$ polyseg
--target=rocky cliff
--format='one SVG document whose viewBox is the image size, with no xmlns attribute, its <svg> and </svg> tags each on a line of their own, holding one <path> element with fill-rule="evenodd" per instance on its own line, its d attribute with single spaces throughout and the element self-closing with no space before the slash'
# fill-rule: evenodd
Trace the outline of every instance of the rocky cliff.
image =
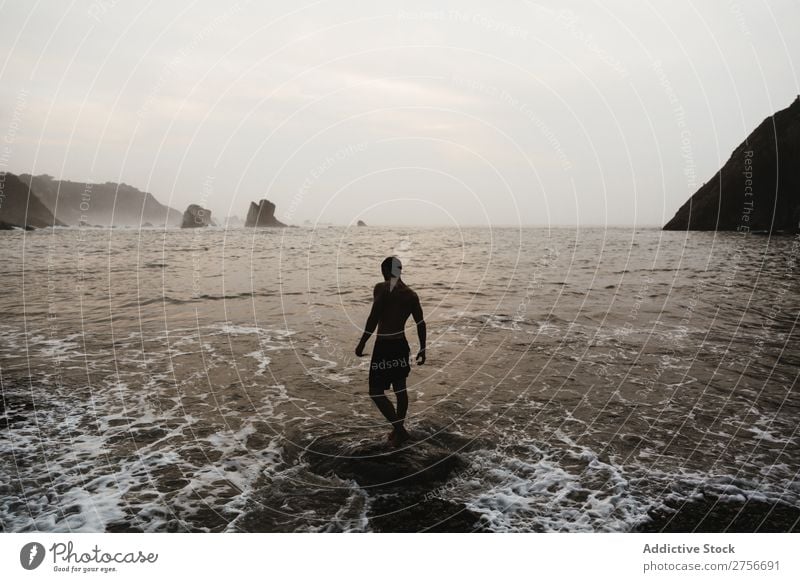
<svg viewBox="0 0 800 582">
<path fill-rule="evenodd" d="M 245 224 L 246 227 L 285 227 L 286 225 L 276 219 L 274 216 L 276 205 L 268 200 L 262 199 L 258 204 L 251 202 L 248 212 Z"/>
<path fill-rule="evenodd" d="M 726 164 L 685 203 L 665 226 L 664 230 L 737 230 L 741 232 L 764 231 L 774 233 L 800 231 L 800 118 L 800 95 L 790 106 L 765 119 L 733 152 Z"/>
<path fill-rule="evenodd" d="M 181 223 L 181 212 L 162 204 L 150 193 L 141 191 L 134 187 L 123 183 L 91 183 L 57 180 L 47 175 L 32 176 L 28 174 L 21 174 L 20 179 L 31 186 L 47 207 L 55 214 L 56 218 L 67 224 L 78 225 L 81 220 L 87 223 L 104 226 L 138 226 L 146 222 L 159 226 L 165 225 L 176 226 Z"/>
<path fill-rule="evenodd" d="M 0 228 L 5 229 L 13 227 L 25 228 L 30 227 L 38 228 L 52 226 L 64 226 L 63 222 L 56 219 L 48 208 L 38 197 L 34 191 L 16 175 L 7 173 L 0 173 Z"/>
</svg>

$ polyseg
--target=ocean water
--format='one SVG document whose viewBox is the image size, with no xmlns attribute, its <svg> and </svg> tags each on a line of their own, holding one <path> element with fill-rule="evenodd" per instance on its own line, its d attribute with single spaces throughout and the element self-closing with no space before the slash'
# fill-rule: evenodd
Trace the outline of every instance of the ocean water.
<svg viewBox="0 0 800 582">
<path fill-rule="evenodd" d="M 389 493 L 314 468 L 308 461 L 309 444 L 333 434 L 365 442 L 384 439 L 388 427 L 367 395 L 367 362 L 352 353 L 368 313 L 381 259 L 393 253 L 403 259 L 405 280 L 420 296 L 428 328 L 428 362 L 411 370 L 409 428 L 448 436 L 463 466 L 444 483 L 429 483 L 427 496 L 467 510 L 488 531 L 630 531 L 648 519 L 648 511 L 710 494 L 723 501 L 749 499 L 800 509 L 800 419 L 799 239 L 725 233 L 663 232 L 657 229 L 459 228 L 444 229 L 323 227 L 255 230 L 51 229 L 29 232 L 1 232 L 0 373 L 3 411 L 0 438 L 0 527 L 5 531 L 371 531 L 377 509 Z M 419 346 L 412 321 L 406 331 L 413 351 Z"/>
</svg>

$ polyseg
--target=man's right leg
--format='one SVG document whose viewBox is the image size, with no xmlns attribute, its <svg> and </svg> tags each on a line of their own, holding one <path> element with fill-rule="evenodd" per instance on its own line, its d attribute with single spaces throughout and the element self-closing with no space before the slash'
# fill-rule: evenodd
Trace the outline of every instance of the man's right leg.
<svg viewBox="0 0 800 582">
<path fill-rule="evenodd" d="M 369 379 L 369 394 L 375 404 L 388 421 L 394 426 L 397 420 L 397 416 L 394 407 L 389 399 L 385 396 L 384 392 L 390 387 L 388 381 L 383 379 L 373 377 Z"/>
<path fill-rule="evenodd" d="M 396 445 L 410 439 L 410 436 L 404 427 L 404 423 L 408 407 L 408 398 L 406 384 L 406 378 L 402 377 L 392 381 L 392 385 L 396 396 L 397 402 L 396 420 L 393 424 L 395 437 L 394 441 Z"/>
<path fill-rule="evenodd" d="M 394 390 L 397 402 L 396 421 L 395 426 L 403 427 L 408 407 L 408 398 L 406 386 L 406 378 L 399 378 L 392 381 L 392 386 Z"/>
</svg>

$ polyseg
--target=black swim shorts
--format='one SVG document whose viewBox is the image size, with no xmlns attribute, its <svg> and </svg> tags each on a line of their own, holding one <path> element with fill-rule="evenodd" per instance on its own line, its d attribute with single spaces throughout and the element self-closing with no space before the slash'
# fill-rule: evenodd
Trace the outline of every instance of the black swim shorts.
<svg viewBox="0 0 800 582">
<path fill-rule="evenodd" d="M 369 380 L 377 380 L 390 381 L 408 376 L 410 371 L 410 347 L 406 339 L 392 339 L 376 340 L 374 347 L 370 365 Z"/>
</svg>

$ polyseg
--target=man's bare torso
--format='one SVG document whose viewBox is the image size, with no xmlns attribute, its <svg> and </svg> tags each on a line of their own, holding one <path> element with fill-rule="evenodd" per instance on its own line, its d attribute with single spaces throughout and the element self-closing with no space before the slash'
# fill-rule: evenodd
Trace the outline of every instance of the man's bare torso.
<svg viewBox="0 0 800 582">
<path fill-rule="evenodd" d="M 374 297 L 376 301 L 381 303 L 380 312 L 380 318 L 377 330 L 377 341 L 405 338 L 404 330 L 406 322 L 416 309 L 419 309 L 419 300 L 417 294 L 409 287 L 399 279 L 393 290 L 389 291 L 390 281 L 378 283 L 374 289 Z"/>
</svg>

